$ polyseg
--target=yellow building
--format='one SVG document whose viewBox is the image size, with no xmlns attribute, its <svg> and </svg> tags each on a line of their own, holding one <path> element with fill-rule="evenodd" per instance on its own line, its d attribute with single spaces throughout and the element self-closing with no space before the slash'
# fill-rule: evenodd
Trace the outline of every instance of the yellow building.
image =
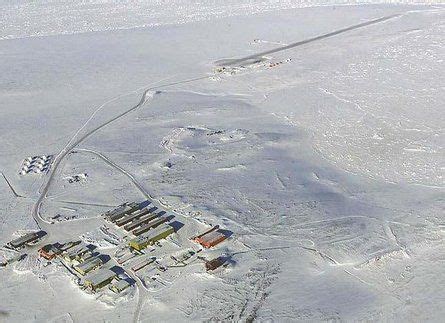
<svg viewBox="0 0 445 323">
<path fill-rule="evenodd" d="M 101 269 L 103 270 L 99 270 L 91 275 L 85 279 L 84 284 L 87 288 L 89 288 L 94 291 L 107 285 L 117 276 L 116 273 L 109 269 Z"/>
<path fill-rule="evenodd" d="M 172 226 L 168 225 L 165 224 L 158 227 L 152 230 L 151 230 L 144 234 L 134 239 L 129 242 L 129 246 L 139 251 L 146 248 L 147 246 L 152 244 L 159 240 L 163 239 L 170 235 L 170 234 L 174 232 L 174 230 Z"/>
</svg>

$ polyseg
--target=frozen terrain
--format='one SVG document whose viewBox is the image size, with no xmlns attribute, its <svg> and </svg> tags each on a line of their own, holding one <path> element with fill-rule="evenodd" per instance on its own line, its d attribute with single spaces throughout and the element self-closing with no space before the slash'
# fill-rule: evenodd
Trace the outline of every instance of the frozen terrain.
<svg viewBox="0 0 445 323">
<path fill-rule="evenodd" d="M 0 245 L 28 230 L 43 229 L 49 233 L 47 242 L 80 239 L 95 244 L 102 253 L 113 255 L 118 248 L 112 243 L 121 239 L 119 230 L 104 231 L 103 212 L 126 201 L 152 200 L 155 205 L 165 207 L 184 227 L 148 253 L 167 263 L 169 258 L 195 246 L 189 239 L 209 225 L 218 225 L 233 233 L 227 241 L 206 252 L 207 256 L 227 255 L 227 267 L 208 273 L 199 261 L 160 273 L 147 272 L 136 277 L 137 285 L 117 301 L 83 293 L 60 263 L 45 264 L 33 250 L 24 261 L 0 269 L 0 322 L 188 321 L 386 321 L 440 321 L 445 314 L 444 270 L 445 146 L 445 6 L 438 1 L 329 1 L 85 1 L 0 1 Z M 54 155 L 55 159 L 47 174 L 18 175 L 25 156 Z M 0 261 L 11 253 L 1 248 Z M 80 181 L 67 181 L 79 175 Z"/>
<path fill-rule="evenodd" d="M 2 24 L 0 31 L 0 39 L 8 39 L 65 34 L 70 34 L 99 31 L 184 24 L 199 21 L 210 21 L 216 18 L 251 15 L 272 11 L 316 6 L 339 5 L 351 5 L 377 3 L 408 4 L 439 4 L 440 0 L 298 0 L 283 0 L 279 1 L 261 0 L 255 1 L 239 0 L 166 0 L 146 1 L 142 0 L 132 1 L 101 0 L 79 1 L 60 0 L 56 1 L 46 0 L 33 1 L 15 0 L 0 0 L 1 7 L 0 18 Z"/>
</svg>

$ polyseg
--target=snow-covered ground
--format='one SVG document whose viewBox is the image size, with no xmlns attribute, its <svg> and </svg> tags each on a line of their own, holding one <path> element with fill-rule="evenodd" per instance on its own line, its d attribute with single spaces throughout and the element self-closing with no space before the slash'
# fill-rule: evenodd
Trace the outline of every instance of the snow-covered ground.
<svg viewBox="0 0 445 323">
<path fill-rule="evenodd" d="M 163 0 L 151 1 L 139 0 L 135 1 L 125 0 L 100 0 L 78 1 L 60 0 L 56 1 L 48 0 L 31 1 L 17 0 L 0 0 L 1 11 L 0 16 L 2 24 L 0 31 L 0 39 L 8 39 L 65 34 L 70 34 L 99 31 L 183 24 L 199 21 L 209 21 L 223 17 L 252 15 L 272 11 L 316 6 L 339 5 L 351 5 L 376 3 L 409 4 L 439 4 L 440 0 L 298 0 L 260 0 L 256 1 L 248 0 Z"/>
<path fill-rule="evenodd" d="M 169 265 L 171 256 L 198 247 L 188 239 L 211 223 L 233 232 L 231 237 L 213 250 L 202 252 L 207 257 L 228 255 L 227 267 L 208 274 L 198 258 L 185 267 L 173 267 L 162 273 L 150 267 L 139 273 L 133 290 L 117 302 L 81 292 L 68 271 L 57 262 L 45 267 L 33 247 L 25 261 L 0 269 L 0 319 L 10 322 L 111 321 L 196 321 L 209 320 L 314 321 L 327 320 L 440 321 L 444 314 L 444 193 L 445 157 L 444 149 L 445 55 L 445 7 L 437 1 L 373 1 L 336 1 L 334 6 L 327 1 L 48 1 L 0 1 L 0 143 L 0 241 L 2 245 L 24 230 L 41 228 L 49 233 L 48 242 L 80 239 L 97 245 L 101 253 L 113 255 L 117 247 L 107 242 L 100 213 L 126 201 L 141 201 L 148 198 L 168 210 L 183 227 L 148 253 L 157 257 L 162 265 Z M 18 175 L 24 158 L 38 155 L 55 155 L 55 161 L 47 174 Z M 82 181 L 70 183 L 65 179 L 78 174 L 88 174 Z M 112 234 L 123 240 L 120 229 L 111 228 Z M 0 258 L 9 254 L 0 249 Z M 279 46 L 293 47 L 275 51 Z"/>
</svg>

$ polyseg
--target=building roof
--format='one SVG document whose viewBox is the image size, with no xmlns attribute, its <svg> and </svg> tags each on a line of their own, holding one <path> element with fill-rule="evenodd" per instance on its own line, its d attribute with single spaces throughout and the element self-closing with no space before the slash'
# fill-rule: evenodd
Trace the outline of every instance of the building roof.
<svg viewBox="0 0 445 323">
<path fill-rule="evenodd" d="M 100 258 L 96 257 L 91 258 L 83 262 L 77 266 L 78 269 L 83 271 L 87 271 L 90 269 L 102 264 L 103 262 Z"/>
<path fill-rule="evenodd" d="M 157 214 L 150 213 L 124 226 L 124 229 L 128 231 L 133 229 L 154 219 L 159 216 Z"/>
<path fill-rule="evenodd" d="M 204 235 L 199 238 L 198 239 L 204 242 L 210 242 L 224 237 L 226 236 L 222 233 L 218 231 L 213 231 Z"/>
<path fill-rule="evenodd" d="M 133 230 L 133 234 L 135 235 L 139 235 L 143 233 L 144 233 L 152 228 L 154 228 L 167 221 L 168 221 L 168 218 L 166 217 L 157 217 L 157 218 L 145 224 L 139 228 L 135 230 Z M 149 231 L 152 232 L 154 231 Z"/>
<path fill-rule="evenodd" d="M 164 224 L 162 224 L 154 229 L 147 232 L 140 236 L 139 236 L 133 240 L 137 243 L 141 243 L 147 240 L 148 240 L 152 239 L 165 232 L 173 229 L 170 225 Z"/>
<path fill-rule="evenodd" d="M 57 254 L 61 253 L 61 251 L 56 245 L 52 244 L 48 244 L 48 245 L 43 246 L 39 251 L 49 254 Z"/>
<path fill-rule="evenodd" d="M 127 213 L 136 210 L 139 206 L 139 204 L 135 202 L 130 202 L 132 203 L 125 203 L 112 210 L 108 211 L 104 214 L 107 217 L 111 220 L 115 220 L 121 217 Z"/>
<path fill-rule="evenodd" d="M 25 234 L 25 235 L 11 241 L 10 242 L 9 244 L 14 247 L 16 246 L 20 246 L 26 243 L 36 239 L 38 238 L 38 236 L 37 232 L 30 232 L 32 233 Z"/>
<path fill-rule="evenodd" d="M 72 250 L 70 250 L 67 254 L 67 256 L 72 258 L 76 256 L 77 255 L 79 255 L 89 251 L 90 249 L 85 245 L 81 245 L 76 248 Z"/>
<path fill-rule="evenodd" d="M 87 282 L 93 286 L 96 286 L 106 281 L 115 277 L 116 273 L 109 269 L 101 269 L 97 271 L 88 276 L 85 280 L 85 282 Z"/>
<path fill-rule="evenodd" d="M 148 209 L 144 208 L 145 209 L 135 211 L 134 213 L 131 213 L 123 217 L 116 221 L 116 224 L 119 226 L 126 224 L 141 217 L 146 214 L 150 213 L 150 211 Z"/>
<path fill-rule="evenodd" d="M 121 291 L 130 286 L 130 283 L 127 281 L 123 279 L 120 279 L 120 280 L 115 283 L 114 283 L 112 287 L 116 288 L 116 289 Z"/>
<path fill-rule="evenodd" d="M 82 250 L 87 249 L 87 245 L 86 247 L 85 243 L 80 243 L 80 244 L 76 246 L 77 247 L 72 249 L 68 252 L 71 254 L 75 254 L 82 251 Z"/>
</svg>

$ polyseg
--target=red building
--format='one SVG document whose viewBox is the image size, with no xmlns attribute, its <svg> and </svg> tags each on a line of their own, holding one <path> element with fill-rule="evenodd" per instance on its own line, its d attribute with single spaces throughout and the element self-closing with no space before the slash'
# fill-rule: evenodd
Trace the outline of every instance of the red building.
<svg viewBox="0 0 445 323">
<path fill-rule="evenodd" d="M 215 226 L 215 227 L 205 232 L 205 233 L 195 237 L 194 240 L 195 241 L 199 243 L 205 248 L 210 248 L 218 244 L 226 239 L 227 237 L 225 234 L 218 230 L 219 226 Z"/>
<path fill-rule="evenodd" d="M 51 244 L 49 244 L 44 246 L 38 250 L 40 256 L 48 260 L 50 260 L 54 259 L 57 255 L 61 253 L 61 250 L 53 245 Z"/>
</svg>

